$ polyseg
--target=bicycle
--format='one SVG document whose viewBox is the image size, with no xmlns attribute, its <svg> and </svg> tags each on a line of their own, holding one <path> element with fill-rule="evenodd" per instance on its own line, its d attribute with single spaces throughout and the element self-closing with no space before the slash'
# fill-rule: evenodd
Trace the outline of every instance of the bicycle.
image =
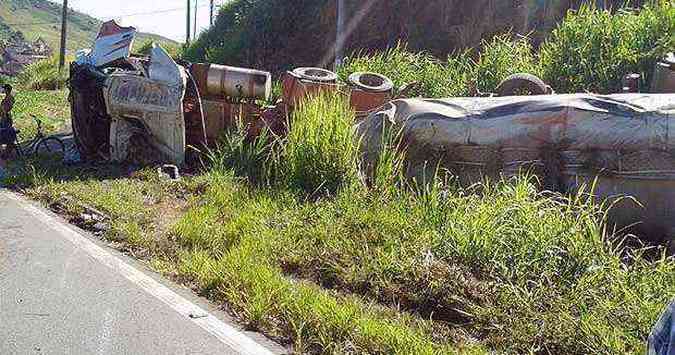
<svg viewBox="0 0 675 355">
<path fill-rule="evenodd" d="M 30 116 L 35 120 L 37 127 L 36 135 L 31 140 L 24 142 L 15 142 L 14 147 L 19 158 L 22 158 L 28 156 L 47 155 L 53 159 L 62 160 L 64 159 L 66 150 L 65 144 L 62 140 L 55 136 L 46 136 L 42 130 L 42 121 L 34 115 Z M 17 135 L 19 132 L 17 129 Z"/>
</svg>

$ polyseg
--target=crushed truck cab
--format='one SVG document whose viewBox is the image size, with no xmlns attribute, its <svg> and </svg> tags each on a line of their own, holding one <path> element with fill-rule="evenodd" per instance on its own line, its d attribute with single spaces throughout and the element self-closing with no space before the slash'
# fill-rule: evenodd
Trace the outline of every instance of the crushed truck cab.
<svg viewBox="0 0 675 355">
<path fill-rule="evenodd" d="M 107 79 L 104 95 L 107 111 L 111 118 L 110 133 L 110 157 L 112 161 L 121 162 L 127 160 L 130 152 L 130 139 L 135 134 L 142 134 L 144 130 L 149 133 L 147 136 L 152 146 L 167 160 L 179 165 L 185 162 L 186 138 L 183 102 L 187 80 L 187 75 L 184 69 L 178 66 L 165 51 L 158 47 L 154 47 L 150 59 L 150 69 L 147 77 L 124 73 L 113 74 Z"/>
<path fill-rule="evenodd" d="M 151 148 L 153 159 L 165 161 L 180 165 L 185 162 L 187 141 L 184 102 L 188 85 L 189 74 L 185 68 L 179 65 L 160 47 L 154 45 L 149 58 L 131 56 L 130 52 L 136 30 L 131 27 L 121 27 L 111 21 L 103 25 L 91 51 L 81 51 L 76 61 L 71 64 L 71 104 L 74 136 L 81 154 L 86 158 L 122 162 L 137 152 L 136 147 L 143 144 Z"/>
</svg>

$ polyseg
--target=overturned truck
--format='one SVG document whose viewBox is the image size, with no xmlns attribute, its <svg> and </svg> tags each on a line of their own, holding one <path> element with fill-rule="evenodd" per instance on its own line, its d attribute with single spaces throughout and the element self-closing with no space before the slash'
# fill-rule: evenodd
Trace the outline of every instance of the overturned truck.
<svg viewBox="0 0 675 355">
<path fill-rule="evenodd" d="M 335 73 L 319 68 L 299 68 L 285 73 L 282 79 L 281 98 L 271 103 L 271 74 L 263 71 L 210 64 L 177 62 L 155 45 L 148 57 L 134 56 L 129 52 L 136 31 L 111 22 L 104 24 L 92 50 L 80 53 L 71 67 L 71 90 L 72 124 L 76 142 L 83 159 L 121 162 L 141 158 L 181 165 L 205 147 L 213 146 L 228 128 L 241 120 L 252 137 L 266 129 L 283 135 L 290 114 L 306 97 L 328 91 L 345 95 L 357 114 L 361 146 L 361 169 L 365 177 L 372 176 L 377 166 L 387 131 L 401 132 L 409 177 L 421 180 L 433 175 L 439 167 L 450 173 L 466 186 L 487 178 L 494 180 L 526 172 L 538 176 L 543 188 L 566 193 L 575 193 L 583 186 L 594 186 L 597 199 L 618 201 L 610 214 L 611 223 L 619 228 L 626 227 L 657 242 L 672 242 L 675 231 L 675 93 L 675 57 L 670 56 L 657 66 L 651 92 L 664 94 L 572 95 L 553 95 L 542 81 L 527 75 L 517 75 L 500 84 L 500 94 L 507 95 L 524 90 L 537 95 L 434 100 L 404 99 L 406 88 L 396 89 L 388 78 L 376 73 L 354 73 L 343 85 Z M 627 82 L 625 91 L 635 91 L 637 86 Z M 629 195 L 635 199 L 615 199 Z"/>
</svg>

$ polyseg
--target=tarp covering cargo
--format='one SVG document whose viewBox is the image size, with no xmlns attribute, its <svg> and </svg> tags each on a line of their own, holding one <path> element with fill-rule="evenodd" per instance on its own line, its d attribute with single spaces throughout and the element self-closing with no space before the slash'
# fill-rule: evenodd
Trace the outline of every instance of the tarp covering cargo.
<svg viewBox="0 0 675 355">
<path fill-rule="evenodd" d="M 612 210 L 610 221 L 621 227 L 634 225 L 636 232 L 659 241 L 675 236 L 675 95 L 626 94 L 605 96 L 577 95 L 560 95 L 483 98 L 458 98 L 439 100 L 410 99 L 392 101 L 360 123 L 358 129 L 362 137 L 363 173 L 367 176 L 372 173 L 381 149 L 384 132 L 401 132 L 406 153 L 407 173 L 410 178 L 422 179 L 433 175 L 438 166 L 453 174 L 465 185 L 481 181 L 485 178 L 495 179 L 512 176 L 525 171 L 538 176 L 545 189 L 573 193 L 582 185 L 591 186 L 597 177 L 595 194 L 602 199 L 621 196 L 634 196 L 643 206 L 629 199 L 622 199 Z"/>
</svg>

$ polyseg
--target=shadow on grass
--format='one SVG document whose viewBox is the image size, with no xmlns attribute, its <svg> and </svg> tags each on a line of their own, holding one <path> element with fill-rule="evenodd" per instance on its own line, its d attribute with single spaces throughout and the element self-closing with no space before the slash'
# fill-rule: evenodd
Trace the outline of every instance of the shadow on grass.
<svg viewBox="0 0 675 355">
<path fill-rule="evenodd" d="M 56 161 L 45 155 L 23 159 L 17 159 L 6 161 L 4 168 L 4 176 L 0 173 L 0 186 L 15 190 L 23 190 L 53 182 L 64 182 L 94 180 L 109 180 L 132 177 L 134 173 L 143 169 L 141 165 L 123 164 L 99 163 L 66 163 L 62 161 Z"/>
</svg>

